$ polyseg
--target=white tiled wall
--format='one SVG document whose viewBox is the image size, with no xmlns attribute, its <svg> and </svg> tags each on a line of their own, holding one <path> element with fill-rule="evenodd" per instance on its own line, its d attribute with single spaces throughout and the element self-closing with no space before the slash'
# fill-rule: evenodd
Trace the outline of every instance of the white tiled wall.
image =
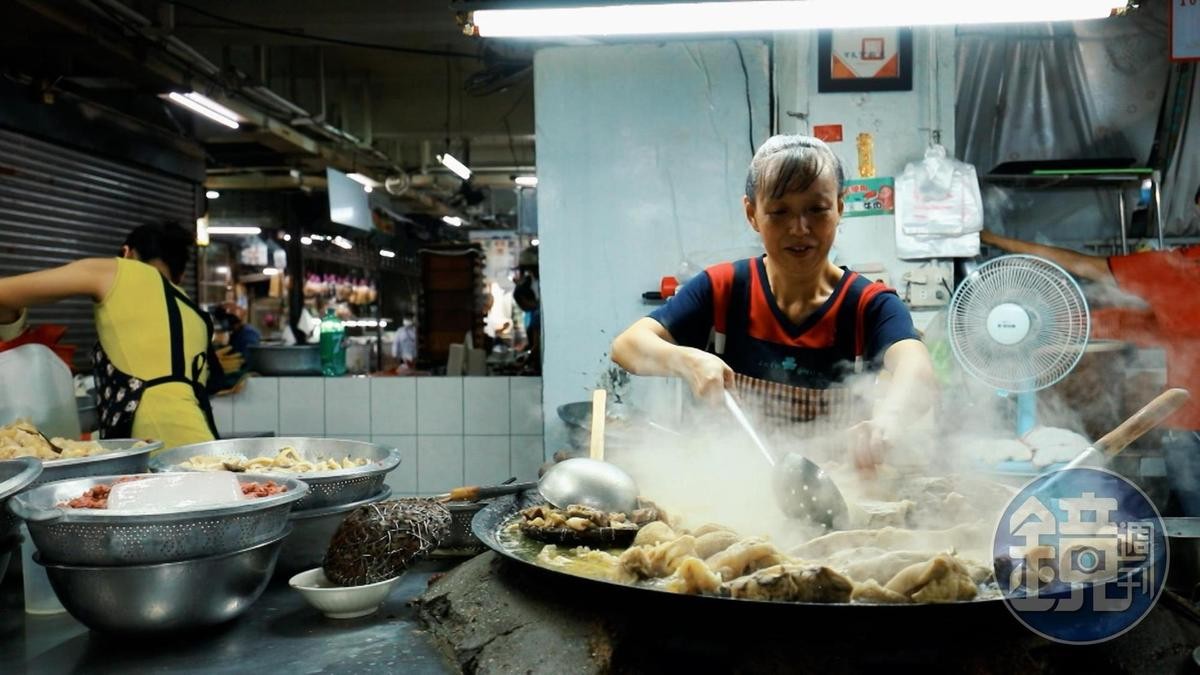
<svg viewBox="0 0 1200 675">
<path fill-rule="evenodd" d="M 521 480 L 534 480 L 544 457 L 540 378 L 496 377 L 359 378 L 259 378 L 249 380 L 245 389 L 238 395 L 213 399 L 214 416 L 221 433 L 273 432 L 278 435 L 317 436 L 355 440 L 367 440 L 399 449 L 402 463 L 386 479 L 396 496 L 435 495 L 461 485 L 498 483 L 514 476 Z"/>
</svg>

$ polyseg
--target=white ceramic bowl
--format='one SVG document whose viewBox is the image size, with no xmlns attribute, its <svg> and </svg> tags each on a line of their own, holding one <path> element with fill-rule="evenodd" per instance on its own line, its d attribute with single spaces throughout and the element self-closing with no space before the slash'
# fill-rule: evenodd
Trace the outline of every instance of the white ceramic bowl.
<svg viewBox="0 0 1200 675">
<path fill-rule="evenodd" d="M 388 580 L 367 585 L 347 587 L 340 586 L 328 580 L 322 568 L 318 567 L 297 574 L 289 579 L 289 585 L 301 593 L 307 602 L 330 618 L 345 619 L 366 616 L 375 612 L 386 599 L 397 583 L 403 578 L 403 574 Z"/>
</svg>

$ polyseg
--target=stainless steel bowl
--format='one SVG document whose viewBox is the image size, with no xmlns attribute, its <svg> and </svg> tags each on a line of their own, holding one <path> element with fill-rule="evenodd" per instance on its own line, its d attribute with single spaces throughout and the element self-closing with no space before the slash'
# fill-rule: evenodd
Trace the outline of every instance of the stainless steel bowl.
<svg viewBox="0 0 1200 675">
<path fill-rule="evenodd" d="M 391 488 L 385 485 L 382 491 L 370 498 L 349 504 L 297 512 L 293 512 L 289 518 L 293 528 L 292 533 L 284 541 L 277 566 L 279 573 L 290 574 L 321 566 L 330 543 L 337 529 L 348 515 L 358 507 L 388 499 L 391 495 Z"/>
<path fill-rule="evenodd" d="M 12 460 L 0 461 L 0 544 L 5 543 L 9 538 L 14 537 L 17 533 L 19 521 L 10 511 L 7 507 L 8 499 L 30 486 L 43 471 L 43 465 L 39 459 L 26 457 Z M 0 564 L 0 577 L 2 577 L 5 567 Z"/>
<path fill-rule="evenodd" d="M 138 439 L 111 439 L 96 441 L 106 452 L 86 457 L 43 461 L 44 468 L 35 485 L 39 485 L 67 479 L 103 475 L 118 475 L 143 473 L 147 471 L 151 453 L 163 448 L 163 444 L 158 441 L 152 441 L 140 447 L 133 447 L 135 443 L 143 442 Z"/>
<path fill-rule="evenodd" d="M 263 498 L 240 501 L 232 504 L 149 513 L 67 508 L 58 506 L 100 484 L 110 484 L 122 476 L 91 477 L 57 482 L 34 488 L 10 499 L 10 509 L 26 522 L 32 538 L 43 560 L 49 563 L 72 565 L 141 565 L 173 562 L 222 554 L 245 549 L 273 539 L 288 526 L 287 518 L 294 504 L 302 500 L 308 489 L 304 483 L 294 478 L 256 474 L 238 474 L 241 483 L 272 480 L 287 487 L 286 492 Z"/>
<path fill-rule="evenodd" d="M 267 376 L 289 376 L 322 375 L 322 368 L 319 345 L 257 345 L 249 348 L 248 355 L 248 369 Z"/>
<path fill-rule="evenodd" d="M 355 468 L 321 472 L 272 474 L 299 478 L 309 485 L 310 493 L 293 508 L 299 511 L 350 504 L 372 497 L 382 490 L 386 474 L 400 464 L 400 454 L 398 450 L 367 442 L 307 437 L 274 437 L 270 438 L 246 438 L 215 441 L 177 447 L 160 453 L 150 461 L 150 471 L 187 471 L 178 465 L 196 455 L 238 456 L 250 459 L 258 457 L 272 457 L 287 445 L 293 447 L 306 457 L 368 459 L 368 464 Z"/>
<path fill-rule="evenodd" d="M 259 598 L 271 578 L 283 539 L 288 534 L 286 530 L 269 541 L 238 551 L 186 561 L 162 564 L 109 567 L 63 565 L 43 562 L 40 553 L 33 559 L 46 569 L 51 585 L 65 609 L 76 619 L 93 630 L 128 633 L 167 632 L 215 625 L 231 620 L 244 612 Z"/>
</svg>

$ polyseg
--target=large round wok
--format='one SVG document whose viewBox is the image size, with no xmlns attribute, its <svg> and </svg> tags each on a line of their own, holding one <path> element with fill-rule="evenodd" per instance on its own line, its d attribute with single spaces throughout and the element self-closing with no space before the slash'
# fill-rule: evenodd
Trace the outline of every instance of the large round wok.
<svg viewBox="0 0 1200 675">
<path fill-rule="evenodd" d="M 504 559 L 506 564 L 523 572 L 520 583 L 535 584 L 539 587 L 554 583 L 557 593 L 579 596 L 581 602 L 615 603 L 633 613 L 660 612 L 669 617 L 711 615 L 712 620 L 727 623 L 736 615 L 755 621 L 775 619 L 793 623 L 798 631 L 829 630 L 859 630 L 865 635 L 879 631 L 917 635 L 923 629 L 940 635 L 948 630 L 960 633 L 979 632 L 981 640 L 1005 630 L 1022 630 L 1000 599 L 947 604 L 878 605 L 775 602 L 677 594 L 663 590 L 584 577 L 537 565 L 505 547 L 497 536 L 501 528 L 517 510 L 543 502 L 534 492 L 498 498 L 478 513 L 472 523 L 472 531 L 478 539 Z"/>
</svg>

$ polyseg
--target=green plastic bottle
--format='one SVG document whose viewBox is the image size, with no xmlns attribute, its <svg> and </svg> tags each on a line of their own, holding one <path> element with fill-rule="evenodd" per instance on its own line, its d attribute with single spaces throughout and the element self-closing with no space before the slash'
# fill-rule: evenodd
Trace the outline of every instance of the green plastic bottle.
<svg viewBox="0 0 1200 675">
<path fill-rule="evenodd" d="M 346 359 L 345 330 L 343 323 L 336 315 L 332 307 L 328 307 L 321 322 L 320 331 L 320 351 L 323 375 L 328 376 L 341 376 L 347 373 Z"/>
</svg>

